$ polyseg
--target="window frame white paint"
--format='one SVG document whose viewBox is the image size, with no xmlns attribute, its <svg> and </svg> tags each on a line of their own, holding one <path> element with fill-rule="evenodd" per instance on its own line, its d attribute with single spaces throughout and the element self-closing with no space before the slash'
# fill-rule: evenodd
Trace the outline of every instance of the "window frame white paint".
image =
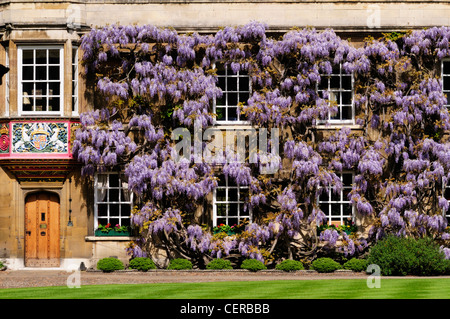
<svg viewBox="0 0 450 319">
<path fill-rule="evenodd" d="M 332 191 L 333 193 L 333 188 L 331 187 L 328 188 L 328 200 L 325 201 L 320 198 L 322 194 L 318 196 L 317 201 L 318 206 L 321 207 L 322 204 L 328 204 L 328 213 L 324 212 L 327 218 L 327 224 L 331 225 L 333 221 L 339 220 L 341 226 L 345 224 L 345 219 L 350 218 L 354 223 L 355 219 L 355 208 L 352 204 L 350 199 L 344 199 L 344 189 L 347 189 L 351 191 L 354 181 L 355 173 L 350 171 L 344 171 L 340 173 L 336 173 L 340 178 L 343 183 L 343 174 L 351 175 L 352 181 L 350 185 L 343 185 L 343 186 L 339 194 L 339 200 L 335 201 L 332 200 L 333 196 Z M 332 215 L 332 211 L 331 206 L 334 205 L 339 205 L 340 213 L 339 217 Z M 349 205 L 351 208 L 351 214 L 352 215 L 348 216 L 344 214 L 344 205 Z"/>
<path fill-rule="evenodd" d="M 118 219 L 122 222 L 122 219 L 128 219 L 130 222 L 129 224 L 131 225 L 131 212 L 133 205 L 133 192 L 128 189 L 129 201 L 121 201 L 121 197 L 122 195 L 121 190 L 123 187 L 121 181 L 122 172 L 104 172 L 100 173 L 95 173 L 94 178 L 94 229 L 97 229 L 99 224 L 98 221 L 99 218 L 112 219 Z M 112 201 L 110 202 L 108 197 L 110 189 L 117 189 L 119 193 L 119 201 Z M 119 175 L 119 186 L 115 187 L 110 187 L 110 175 Z M 108 180 L 106 186 L 99 187 L 98 180 L 98 175 L 108 175 Z M 121 206 L 126 204 L 130 204 L 130 215 L 122 217 L 121 213 Z M 99 216 L 98 207 L 99 204 L 105 204 L 107 207 L 107 216 Z M 119 205 L 119 216 L 110 216 L 110 205 Z M 98 193 L 98 189 L 102 189 L 106 190 L 106 201 L 99 202 Z M 121 222 L 120 225 L 124 225 Z M 113 227 L 116 225 L 112 225 Z"/>
<path fill-rule="evenodd" d="M 54 45 L 45 45 L 37 44 L 35 45 L 19 45 L 17 48 L 17 64 L 18 86 L 17 90 L 18 98 L 18 116 L 63 116 L 64 112 L 64 44 Z M 36 110 L 28 111 L 23 111 L 23 89 L 22 82 L 33 83 L 52 82 L 59 83 L 60 92 L 59 95 L 51 95 L 60 99 L 59 106 L 59 111 L 34 111 Z M 33 80 L 23 80 L 23 50 L 33 50 L 33 64 L 25 64 L 25 66 L 36 66 L 36 58 L 35 54 L 36 50 L 59 50 L 59 64 L 49 64 L 47 53 L 47 64 L 38 64 L 41 66 L 47 66 L 47 76 L 46 80 L 35 80 L 36 71 L 33 72 Z M 49 80 L 48 66 L 59 66 L 59 80 Z M 47 105 L 48 103 L 48 95 L 46 95 Z"/>
<path fill-rule="evenodd" d="M 240 190 L 244 189 L 248 190 L 248 186 L 229 185 L 228 181 L 228 177 L 224 176 L 225 182 L 225 186 L 219 184 L 213 191 L 213 219 L 212 217 L 213 224 L 213 228 L 219 225 L 217 222 L 218 219 L 225 219 L 227 225 L 234 226 L 227 223 L 229 219 L 237 219 L 239 224 L 242 220 L 246 219 L 251 222 L 252 220 L 252 212 L 250 208 L 248 208 L 247 215 L 240 215 L 240 206 L 245 204 L 245 200 L 240 198 Z M 237 204 L 238 208 L 237 211 L 237 215 L 228 215 L 228 207 L 225 216 L 217 216 L 217 204 L 222 204 L 226 205 L 233 204 Z M 225 189 L 225 201 L 217 201 L 217 189 Z M 237 189 L 237 201 L 229 201 L 229 189 Z"/>
<path fill-rule="evenodd" d="M 71 66 L 72 70 L 71 89 L 72 92 L 71 97 L 72 116 L 78 116 L 79 114 L 79 95 L 78 93 L 79 89 L 78 84 L 79 86 L 79 81 L 78 77 L 79 73 L 78 53 L 79 49 L 78 46 L 72 46 Z"/>
<path fill-rule="evenodd" d="M 444 88 L 444 77 L 448 79 L 449 83 L 450 81 L 450 73 L 448 74 L 444 74 L 444 63 L 448 63 L 450 67 L 450 58 L 445 58 L 441 60 L 441 73 L 442 89 L 442 93 L 445 95 L 447 95 L 447 103 L 448 103 L 450 94 L 450 89 L 446 90 Z M 450 104 L 446 104 L 445 105 L 443 105 L 449 108 L 450 108 Z"/>
<path fill-rule="evenodd" d="M 247 103 L 247 100 L 243 101 L 239 99 L 239 94 L 248 94 L 248 98 L 250 98 L 252 93 L 252 89 L 251 78 L 248 74 L 242 75 L 240 70 L 235 75 L 229 66 L 222 65 L 225 75 L 217 75 L 218 79 L 222 77 L 225 79 L 225 88 L 221 88 L 223 95 L 225 99 L 225 105 L 217 105 L 216 99 L 214 99 L 213 104 L 213 113 L 217 114 L 217 107 L 224 109 L 225 115 L 225 120 L 221 120 L 215 119 L 215 125 L 250 125 L 249 121 L 240 119 L 241 115 L 237 113 L 237 120 L 228 120 L 228 108 L 234 108 L 238 109 L 238 105 L 241 101 Z M 244 77 L 248 78 L 248 85 L 249 83 L 248 91 L 240 91 L 239 83 L 239 79 Z M 235 91 L 227 91 L 228 82 L 228 78 L 237 78 L 237 84 L 236 82 L 237 90 Z M 228 105 L 228 95 L 229 93 L 237 94 L 237 105 Z M 219 87 L 220 80 L 218 84 Z"/>
<path fill-rule="evenodd" d="M 339 63 L 339 74 L 335 73 L 327 74 L 320 74 L 321 78 L 323 77 L 327 77 L 327 89 L 320 89 L 320 83 L 316 84 L 316 93 L 327 91 L 329 94 L 333 92 L 340 92 L 338 93 L 347 92 L 351 92 L 351 100 L 350 105 L 352 114 L 351 119 L 342 119 L 342 106 L 348 106 L 348 104 L 342 104 L 342 94 L 340 95 L 340 99 L 339 103 L 336 103 L 338 108 L 341 119 L 332 119 L 329 111 L 328 116 L 327 120 L 323 120 L 317 121 L 319 125 L 331 124 L 332 125 L 355 125 L 356 121 L 355 107 L 354 102 L 354 74 L 352 73 L 348 74 L 343 70 L 342 63 Z M 339 77 L 339 90 L 330 90 L 330 86 L 331 76 L 336 76 L 337 74 Z M 343 75 L 350 77 L 351 88 L 347 90 L 342 90 L 342 79 Z M 329 95 L 328 99 L 329 101 L 330 97 Z"/>
</svg>

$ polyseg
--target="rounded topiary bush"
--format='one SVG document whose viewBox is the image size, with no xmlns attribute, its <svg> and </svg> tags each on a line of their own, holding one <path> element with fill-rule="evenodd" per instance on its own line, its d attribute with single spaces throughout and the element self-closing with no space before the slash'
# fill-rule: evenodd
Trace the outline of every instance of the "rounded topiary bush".
<svg viewBox="0 0 450 319">
<path fill-rule="evenodd" d="M 131 269 L 135 269 L 141 271 L 147 271 L 151 269 L 155 269 L 157 268 L 153 260 L 147 257 L 137 257 L 130 260 L 129 266 Z"/>
<path fill-rule="evenodd" d="M 215 259 L 213 260 L 207 264 L 206 268 L 209 269 L 221 270 L 222 269 L 233 269 L 233 268 L 230 261 L 229 260 L 219 259 Z"/>
<path fill-rule="evenodd" d="M 278 264 L 277 264 L 275 268 L 278 270 L 289 271 L 304 270 L 304 268 L 303 264 L 299 261 L 292 260 L 288 259 L 289 260 L 285 260 Z"/>
<path fill-rule="evenodd" d="M 311 269 L 318 271 L 316 272 L 324 273 L 328 273 L 333 272 L 336 270 L 342 269 L 342 267 L 339 263 L 332 259 L 328 257 L 322 257 L 313 261 L 311 265 Z"/>
<path fill-rule="evenodd" d="M 395 275 L 415 275 L 419 276 L 434 275 L 440 275 L 448 273 L 448 263 L 446 262 L 444 253 L 440 250 L 440 246 L 431 238 L 412 238 L 388 236 L 378 242 L 370 249 L 367 261 L 369 265 L 374 264 L 380 266 L 381 274 L 386 276 Z"/>
<path fill-rule="evenodd" d="M 167 269 L 172 270 L 189 270 L 193 268 L 191 261 L 181 258 L 177 258 L 170 261 L 168 266 Z"/>
<path fill-rule="evenodd" d="M 255 259 L 246 259 L 248 260 L 244 260 L 241 265 L 241 269 L 244 269 L 255 272 L 259 270 L 264 270 L 268 268 L 260 261 Z"/>
<path fill-rule="evenodd" d="M 353 259 L 351 259 L 345 263 L 344 262 L 343 268 L 349 270 L 356 271 L 354 272 L 359 272 L 366 271 L 368 265 L 367 260 L 363 259 L 351 258 Z"/>
<path fill-rule="evenodd" d="M 119 259 L 111 257 L 107 257 L 107 258 L 100 259 L 97 264 L 97 269 L 101 270 L 104 272 L 112 272 L 116 270 L 121 270 L 125 269 L 123 263 Z"/>
</svg>

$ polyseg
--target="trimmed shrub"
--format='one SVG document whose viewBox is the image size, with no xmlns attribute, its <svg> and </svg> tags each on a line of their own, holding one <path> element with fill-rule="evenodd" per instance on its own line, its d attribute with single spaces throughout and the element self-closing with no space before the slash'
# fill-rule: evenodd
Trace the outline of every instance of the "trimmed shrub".
<svg viewBox="0 0 450 319">
<path fill-rule="evenodd" d="M 177 258 L 170 261 L 168 266 L 167 269 L 172 270 L 189 270 L 193 268 L 193 266 L 190 260 L 185 259 L 181 258 Z"/>
<path fill-rule="evenodd" d="M 275 266 L 277 270 L 289 271 L 304 270 L 304 268 L 303 264 L 299 261 L 292 260 L 288 259 L 289 260 L 285 260 Z"/>
<path fill-rule="evenodd" d="M 370 249 L 368 259 L 368 264 L 375 264 L 379 266 L 381 270 L 381 274 L 386 276 L 395 275 L 415 275 L 419 276 L 434 275 L 441 275 L 447 273 L 448 269 L 448 262 L 446 262 L 444 253 L 440 251 L 439 245 L 432 238 L 418 238 L 420 239 L 391 236 L 388 236 L 378 242 Z"/>
<path fill-rule="evenodd" d="M 152 259 L 145 257 L 137 257 L 130 260 L 129 267 L 132 269 L 136 269 L 140 271 L 147 271 L 151 269 L 155 269 L 157 268 L 155 264 Z"/>
<path fill-rule="evenodd" d="M 317 272 L 324 273 L 328 273 L 336 271 L 334 270 L 342 269 L 342 267 L 339 263 L 328 257 L 322 257 L 313 261 L 311 265 L 311 269 L 316 270 Z"/>
<path fill-rule="evenodd" d="M 351 258 L 353 259 L 351 259 L 345 263 L 344 262 L 343 268 L 349 270 L 356 271 L 354 272 L 359 272 L 366 271 L 368 265 L 367 260 L 363 259 Z"/>
<path fill-rule="evenodd" d="M 97 264 L 97 269 L 101 270 L 104 272 L 112 272 L 116 270 L 121 270 L 125 269 L 123 263 L 119 259 L 111 257 L 107 257 L 107 258 L 100 259 Z"/>
<path fill-rule="evenodd" d="M 243 269 L 247 269 L 247 270 L 255 272 L 259 270 L 264 270 L 268 268 L 260 261 L 255 259 L 247 259 L 242 262 L 241 267 Z"/>
<path fill-rule="evenodd" d="M 218 270 L 225 269 L 233 269 L 233 268 L 230 261 L 229 260 L 219 259 L 215 259 L 213 260 L 207 264 L 206 268 L 209 269 L 214 269 Z"/>
</svg>

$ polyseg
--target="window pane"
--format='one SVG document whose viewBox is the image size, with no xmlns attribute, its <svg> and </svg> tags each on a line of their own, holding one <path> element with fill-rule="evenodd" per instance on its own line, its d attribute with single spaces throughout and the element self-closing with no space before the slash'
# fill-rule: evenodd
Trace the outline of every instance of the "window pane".
<svg viewBox="0 0 450 319">
<path fill-rule="evenodd" d="M 60 111 L 60 98 L 58 97 L 50 97 L 49 100 L 49 111 Z"/>
<path fill-rule="evenodd" d="M 228 101 L 227 105 L 230 106 L 237 106 L 238 102 L 238 97 L 237 93 L 229 93 L 228 96 Z"/>
<path fill-rule="evenodd" d="M 224 224 L 226 224 L 227 223 L 226 218 L 218 218 L 217 221 L 217 225 Z"/>
<path fill-rule="evenodd" d="M 343 207 L 344 213 L 343 211 L 344 216 L 351 216 L 352 214 L 352 208 L 351 204 L 344 204 Z"/>
<path fill-rule="evenodd" d="M 130 219 L 128 218 L 122 218 L 121 220 L 121 224 L 122 226 L 126 226 L 130 227 Z"/>
<path fill-rule="evenodd" d="M 341 95 L 342 99 L 341 103 L 344 105 L 351 105 L 352 103 L 352 92 L 342 92 Z"/>
<path fill-rule="evenodd" d="M 49 52 L 49 64 L 59 64 L 60 62 L 60 50 L 58 49 L 50 49 Z"/>
<path fill-rule="evenodd" d="M 47 109 L 47 102 L 46 98 L 40 97 L 36 97 L 35 100 L 35 108 L 34 110 L 39 112 L 40 111 L 46 111 Z"/>
<path fill-rule="evenodd" d="M 323 212 L 324 214 L 328 216 L 329 214 L 329 205 L 327 204 L 320 204 L 320 208 Z"/>
<path fill-rule="evenodd" d="M 36 58 L 36 64 L 46 64 L 47 62 L 47 53 L 45 49 L 41 49 L 43 50 L 35 50 Z"/>
<path fill-rule="evenodd" d="M 48 94 L 51 95 L 60 95 L 60 83 L 58 82 L 50 82 L 49 85 L 49 89 Z"/>
<path fill-rule="evenodd" d="M 349 75 L 343 75 L 342 78 L 342 89 L 347 90 L 351 90 L 352 87 L 351 82 L 351 76 Z"/>
<path fill-rule="evenodd" d="M 342 174 L 342 181 L 344 186 L 351 186 L 353 181 L 352 180 L 352 174 L 344 174 L 346 173 Z"/>
<path fill-rule="evenodd" d="M 23 93 L 24 97 L 26 95 L 32 95 L 33 93 L 34 85 L 33 83 L 25 82 L 27 83 L 23 83 L 22 88 Z"/>
<path fill-rule="evenodd" d="M 99 218 L 98 220 L 98 224 L 100 225 L 104 225 L 108 224 L 109 221 L 108 218 Z"/>
<path fill-rule="evenodd" d="M 119 216 L 120 214 L 119 215 L 120 209 L 120 205 L 118 204 L 109 204 L 110 214 L 110 216 Z"/>
<path fill-rule="evenodd" d="M 47 78 L 47 67 L 45 66 L 36 66 L 36 80 L 46 80 Z"/>
<path fill-rule="evenodd" d="M 331 216 L 341 216 L 341 205 L 339 204 L 331 204 Z"/>
<path fill-rule="evenodd" d="M 119 175 L 117 174 L 109 174 L 109 186 L 112 187 L 119 187 Z"/>
<path fill-rule="evenodd" d="M 239 78 L 239 91 L 249 91 L 249 78 L 245 76 Z"/>
<path fill-rule="evenodd" d="M 218 204 L 216 208 L 217 217 L 218 216 L 226 216 L 226 204 Z"/>
<path fill-rule="evenodd" d="M 450 61 L 444 61 L 443 64 L 443 73 L 446 74 L 450 74 Z"/>
<path fill-rule="evenodd" d="M 23 111 L 32 111 L 33 109 L 34 102 L 34 98 L 26 96 L 24 96 L 22 101 L 23 105 Z"/>
<path fill-rule="evenodd" d="M 229 207 L 228 216 L 238 216 L 239 213 L 238 204 L 234 203 L 230 204 Z"/>
<path fill-rule="evenodd" d="M 106 204 L 100 204 L 99 203 L 97 212 L 98 216 L 108 216 L 108 205 Z"/>
<path fill-rule="evenodd" d="M 131 214 L 131 206 L 128 204 L 122 204 L 121 207 L 121 214 L 122 218 L 124 216 L 130 216 Z"/>
<path fill-rule="evenodd" d="M 226 78 L 224 77 L 219 76 L 218 79 L 218 81 L 217 86 L 223 90 L 221 91 L 225 91 L 226 90 L 226 86 L 225 84 Z"/>
<path fill-rule="evenodd" d="M 47 95 L 47 83 L 45 82 L 37 82 L 35 85 L 36 89 L 34 93 L 34 95 Z"/>
<path fill-rule="evenodd" d="M 34 78 L 34 67 L 32 66 L 24 66 L 22 69 L 22 76 L 23 80 L 33 80 Z"/>
<path fill-rule="evenodd" d="M 110 189 L 109 192 L 109 202 L 119 202 L 119 189 Z"/>
<path fill-rule="evenodd" d="M 348 120 L 352 119 L 352 110 L 351 106 L 343 106 L 341 107 L 342 111 L 342 119 L 344 120 Z"/>
<path fill-rule="evenodd" d="M 229 107 L 228 110 L 228 120 L 237 120 L 237 108 L 235 107 Z"/>
<path fill-rule="evenodd" d="M 334 75 L 332 77 L 331 75 L 330 82 L 330 89 L 340 89 L 340 77 L 335 75 Z"/>
<path fill-rule="evenodd" d="M 49 66 L 49 80 L 59 80 L 60 78 L 60 67 L 58 66 Z"/>
<path fill-rule="evenodd" d="M 225 196 L 226 192 L 225 189 L 216 189 L 216 200 L 219 201 L 226 201 L 226 194 Z"/>
<path fill-rule="evenodd" d="M 446 90 L 450 90 L 450 76 L 446 77 L 444 77 L 443 80 L 443 89 Z"/>
<path fill-rule="evenodd" d="M 33 64 L 33 50 L 23 50 L 22 53 L 22 64 Z"/>
<path fill-rule="evenodd" d="M 215 119 L 220 120 L 225 120 L 225 108 L 221 108 L 217 107 L 216 110 L 217 118 Z"/>
<path fill-rule="evenodd" d="M 237 77 L 228 77 L 227 80 L 227 91 L 232 91 L 236 92 L 237 90 Z"/>
</svg>

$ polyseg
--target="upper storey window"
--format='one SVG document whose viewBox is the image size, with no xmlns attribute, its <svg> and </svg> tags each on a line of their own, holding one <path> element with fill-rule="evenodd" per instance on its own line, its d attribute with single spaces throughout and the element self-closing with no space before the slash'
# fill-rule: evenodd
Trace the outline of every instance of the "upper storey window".
<svg viewBox="0 0 450 319">
<path fill-rule="evenodd" d="M 446 104 L 447 107 L 450 107 L 450 59 L 447 59 L 442 61 L 442 74 L 443 88 L 443 92 L 446 96 L 447 97 Z"/>
<path fill-rule="evenodd" d="M 328 117 L 327 122 L 334 124 L 353 124 L 355 115 L 354 116 L 353 99 L 353 84 L 352 75 L 346 73 L 343 69 L 341 64 L 334 66 L 331 74 L 325 74 L 321 76 L 321 81 L 318 87 L 319 97 L 326 98 L 328 92 L 328 100 L 336 104 L 337 110 L 337 114 L 329 114 Z"/>
<path fill-rule="evenodd" d="M 20 46 L 18 50 L 18 105 L 19 115 L 63 115 L 63 78 L 64 73 L 63 66 L 63 46 Z"/>
<path fill-rule="evenodd" d="M 230 124 L 228 123 L 236 124 L 245 122 L 245 118 L 239 111 L 238 103 L 246 103 L 249 98 L 251 87 L 250 78 L 245 72 L 241 71 L 235 73 L 227 67 L 218 69 L 218 85 L 221 89 L 223 93 L 221 98 L 216 99 L 215 104 L 215 112 L 217 115 L 216 119 L 218 124 Z"/>
</svg>

